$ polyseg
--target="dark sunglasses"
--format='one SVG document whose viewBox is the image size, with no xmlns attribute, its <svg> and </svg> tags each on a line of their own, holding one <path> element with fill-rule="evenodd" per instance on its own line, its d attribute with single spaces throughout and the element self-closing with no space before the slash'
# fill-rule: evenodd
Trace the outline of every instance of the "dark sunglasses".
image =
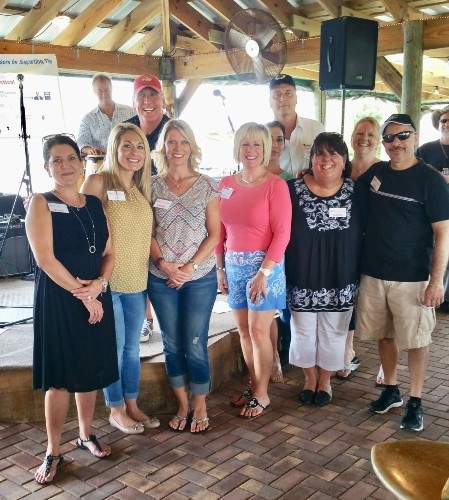
<svg viewBox="0 0 449 500">
<path fill-rule="evenodd" d="M 395 139 L 396 138 L 397 138 L 401 141 L 405 141 L 405 140 L 409 139 L 412 134 L 415 134 L 415 131 L 404 131 L 394 134 L 387 134 L 382 136 L 383 141 L 386 143 L 393 143 Z"/>
<path fill-rule="evenodd" d="M 42 143 L 44 143 L 50 139 L 51 139 L 58 136 L 63 136 L 68 137 L 75 141 L 75 137 L 73 134 L 69 133 L 59 133 L 57 134 L 53 134 L 47 135 L 42 137 Z"/>
<path fill-rule="evenodd" d="M 439 123 L 444 124 L 448 122 L 449 122 L 449 119 L 447 118 L 443 119 L 441 119 L 440 118 Z"/>
</svg>

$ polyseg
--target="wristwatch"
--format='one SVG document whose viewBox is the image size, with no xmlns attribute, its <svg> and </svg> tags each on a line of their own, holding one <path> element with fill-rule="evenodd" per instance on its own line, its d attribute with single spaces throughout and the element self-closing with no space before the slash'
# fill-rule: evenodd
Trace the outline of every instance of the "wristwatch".
<svg viewBox="0 0 449 500">
<path fill-rule="evenodd" d="M 108 282 L 103 276 L 99 276 L 97 279 L 101 282 L 102 288 L 101 294 L 102 293 L 106 293 L 108 288 Z"/>
<path fill-rule="evenodd" d="M 261 267 L 260 267 L 258 271 L 262 273 L 265 277 L 269 277 L 272 272 L 272 270 L 270 269 L 265 268 Z"/>
<path fill-rule="evenodd" d="M 187 263 L 191 263 L 194 271 L 196 271 L 199 267 L 199 265 L 193 260 L 191 260 Z"/>
</svg>

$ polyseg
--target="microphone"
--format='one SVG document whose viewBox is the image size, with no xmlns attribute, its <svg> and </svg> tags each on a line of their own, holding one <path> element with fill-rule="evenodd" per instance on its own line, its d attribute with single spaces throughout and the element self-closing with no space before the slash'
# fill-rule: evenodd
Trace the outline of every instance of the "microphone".
<svg viewBox="0 0 449 500">
<path fill-rule="evenodd" d="M 233 133 L 235 133 L 235 129 L 231 119 L 226 109 L 225 101 L 225 97 L 220 90 L 221 89 L 214 89 L 213 91 L 213 95 L 221 98 L 224 111 L 228 120 L 230 127 Z"/>
<path fill-rule="evenodd" d="M 24 75 L 22 74 L 17 74 L 17 79 L 19 83 L 19 88 L 22 89 L 23 89 L 23 83 L 22 83 L 24 79 Z"/>
<path fill-rule="evenodd" d="M 225 97 L 219 89 L 214 89 L 213 91 L 213 95 L 217 97 L 220 97 L 224 102 L 225 98 Z"/>
</svg>

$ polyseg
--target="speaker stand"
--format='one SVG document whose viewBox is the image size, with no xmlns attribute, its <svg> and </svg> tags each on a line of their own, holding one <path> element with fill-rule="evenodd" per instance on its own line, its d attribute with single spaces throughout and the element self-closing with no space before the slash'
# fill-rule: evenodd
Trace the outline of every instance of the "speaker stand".
<svg viewBox="0 0 449 500">
<path fill-rule="evenodd" d="M 346 89 L 343 85 L 341 88 L 341 130 L 340 132 L 342 137 L 344 137 L 344 127 L 345 115 L 346 95 Z"/>
</svg>

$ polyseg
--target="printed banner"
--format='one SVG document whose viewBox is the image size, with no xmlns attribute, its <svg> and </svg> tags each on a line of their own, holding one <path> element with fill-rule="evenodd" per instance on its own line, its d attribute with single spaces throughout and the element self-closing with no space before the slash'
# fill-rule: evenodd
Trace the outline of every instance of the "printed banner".
<svg viewBox="0 0 449 500">
<path fill-rule="evenodd" d="M 0 55 L 0 146 L 3 158 L 9 158 L 2 165 L 0 192 L 7 192 L 12 193 L 17 191 L 25 166 L 24 144 L 21 136 L 20 103 L 19 74 L 23 75 L 23 92 L 31 170 L 32 183 L 34 190 L 39 191 L 48 187 L 47 177 L 42 167 L 41 151 L 42 137 L 57 132 L 65 131 L 65 123 L 62 106 L 59 86 L 57 61 L 55 55 L 13 55 Z"/>
</svg>

